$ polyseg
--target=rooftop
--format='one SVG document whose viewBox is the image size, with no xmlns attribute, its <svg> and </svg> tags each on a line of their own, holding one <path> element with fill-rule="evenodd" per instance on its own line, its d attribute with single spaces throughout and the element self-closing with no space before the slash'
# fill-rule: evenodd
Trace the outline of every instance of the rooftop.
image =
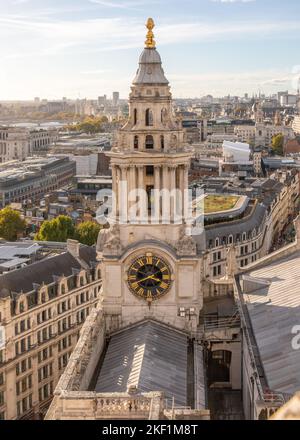
<svg viewBox="0 0 300 440">
<path fill-rule="evenodd" d="M 67 277 L 72 275 L 74 270 L 79 270 L 96 261 L 96 252 L 95 248 L 82 245 L 81 244 L 79 252 L 79 258 L 75 258 L 70 252 L 66 252 L 46 258 L 16 271 L 10 272 L 0 276 L 0 298 L 4 298 L 10 296 L 14 293 L 28 293 L 35 290 L 34 285 L 50 284 L 54 283 L 56 277 L 65 276 Z"/>
<path fill-rule="evenodd" d="M 230 210 L 234 208 L 240 198 L 239 196 L 235 196 L 229 195 L 223 194 L 225 195 L 209 195 L 205 197 L 204 202 L 204 210 L 205 214 L 213 213 L 217 212 Z"/>
<path fill-rule="evenodd" d="M 263 266 L 244 273 L 239 277 L 239 284 L 242 288 L 241 299 L 245 303 L 260 356 L 269 388 L 273 391 L 282 393 L 293 394 L 300 389 L 300 375 L 299 371 L 300 359 L 300 350 L 293 349 L 292 340 L 295 335 L 293 331 L 293 326 L 299 326 L 300 320 L 300 298 L 299 291 L 300 275 L 299 271 L 300 263 L 300 250 L 290 255 L 268 263 Z"/>
<path fill-rule="evenodd" d="M 176 405 L 187 406 L 188 400 L 187 390 L 188 360 L 188 339 L 185 334 L 154 322 L 149 321 L 122 331 L 112 336 L 96 383 L 95 391 L 99 393 L 126 392 L 129 386 L 135 386 L 139 392 L 163 391 L 168 399 L 175 398 Z"/>
</svg>

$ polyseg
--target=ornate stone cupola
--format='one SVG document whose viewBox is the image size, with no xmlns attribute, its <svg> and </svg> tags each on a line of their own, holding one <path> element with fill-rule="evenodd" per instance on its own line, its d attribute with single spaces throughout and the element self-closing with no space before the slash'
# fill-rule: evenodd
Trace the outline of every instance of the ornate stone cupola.
<svg viewBox="0 0 300 440">
<path fill-rule="evenodd" d="M 183 194 L 188 187 L 188 170 L 192 154 L 191 149 L 184 141 L 184 133 L 181 123 L 175 119 L 172 103 L 172 97 L 168 80 L 165 76 L 160 56 L 156 48 L 153 32 L 154 24 L 153 19 L 148 19 L 147 24 L 148 33 L 144 49 L 139 59 L 139 66 L 131 87 L 131 91 L 129 99 L 129 118 L 127 122 L 117 135 L 117 142 L 110 152 L 113 182 L 113 192 L 118 192 L 121 182 L 127 181 L 128 193 L 133 189 L 142 189 L 147 194 L 141 212 L 149 212 L 151 190 L 166 190 L 170 191 L 178 189 Z M 156 211 L 160 213 L 157 223 L 164 223 L 163 215 L 172 208 L 172 202 L 165 197 L 164 201 L 157 198 L 154 202 Z M 117 219 L 120 215 L 120 209 L 124 209 L 124 203 L 117 197 L 115 209 Z M 129 199 L 126 201 L 128 210 L 133 203 Z M 138 217 L 134 216 L 135 224 L 139 223 Z"/>
</svg>

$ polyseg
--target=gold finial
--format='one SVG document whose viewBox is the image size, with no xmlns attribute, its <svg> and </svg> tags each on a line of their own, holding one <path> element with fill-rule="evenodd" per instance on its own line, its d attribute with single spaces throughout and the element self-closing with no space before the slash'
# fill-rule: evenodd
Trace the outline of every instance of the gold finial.
<svg viewBox="0 0 300 440">
<path fill-rule="evenodd" d="M 153 29 L 155 26 L 154 21 L 152 18 L 148 18 L 146 25 L 147 29 L 148 29 L 147 38 L 145 42 L 146 48 L 155 48 L 156 44 L 156 43 L 154 39 Z"/>
</svg>

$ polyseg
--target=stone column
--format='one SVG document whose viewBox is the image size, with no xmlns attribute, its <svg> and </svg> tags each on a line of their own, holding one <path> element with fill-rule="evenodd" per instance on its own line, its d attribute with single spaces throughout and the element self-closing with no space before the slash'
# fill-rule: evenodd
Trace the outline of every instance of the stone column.
<svg viewBox="0 0 300 440">
<path fill-rule="evenodd" d="M 161 217 L 161 203 L 160 199 L 161 181 L 161 166 L 159 165 L 155 165 L 154 168 L 154 188 L 155 192 L 154 207 L 154 216 L 156 221 L 154 222 L 159 223 L 160 223 Z"/>
<path fill-rule="evenodd" d="M 184 220 L 186 221 L 188 217 L 188 213 L 189 209 L 188 204 L 189 203 L 188 196 L 188 172 L 189 168 L 187 164 L 185 164 L 183 168 L 183 187 L 184 191 L 183 204 L 183 210 Z"/>
<path fill-rule="evenodd" d="M 169 169 L 168 165 L 163 164 L 162 181 L 162 195 L 163 193 L 162 200 L 162 220 L 165 224 L 166 223 L 171 220 L 170 219 L 170 194 L 169 189 L 170 191 L 169 178 Z"/>
<path fill-rule="evenodd" d="M 117 167 L 116 165 L 112 165 L 111 170 L 112 168 L 112 188 L 114 200 L 113 211 L 113 216 L 115 219 L 118 215 L 118 194 L 117 186 L 118 188 L 117 175 Z"/>
<path fill-rule="evenodd" d="M 121 179 L 119 182 L 118 202 L 119 204 L 120 221 L 124 223 L 124 222 L 128 223 L 128 166 L 124 164 L 120 165 L 121 175 Z"/>
<path fill-rule="evenodd" d="M 121 171 L 119 166 L 116 166 L 116 183 L 115 188 L 116 186 L 116 209 L 117 207 L 116 212 L 117 217 L 119 217 L 120 210 L 120 206 L 119 191 L 118 189 L 120 184 L 121 178 Z"/>
<path fill-rule="evenodd" d="M 182 222 L 184 218 L 184 169 L 183 165 L 180 165 L 178 169 L 179 177 L 179 183 L 180 197 L 180 201 L 179 201 L 181 209 L 180 213 L 182 217 Z"/>
<path fill-rule="evenodd" d="M 138 198 L 134 197 L 136 189 L 137 189 L 136 176 L 136 166 L 134 165 L 130 165 L 129 170 L 129 175 L 128 194 L 128 209 L 130 209 L 137 203 L 137 199 Z M 131 216 L 130 221 L 136 220 L 136 213 L 131 212 Z M 129 198 L 130 196 L 130 200 L 129 202 Z"/>
<path fill-rule="evenodd" d="M 138 179 L 139 199 L 139 208 L 140 206 L 139 213 L 139 222 L 142 223 L 146 221 L 147 219 L 147 198 L 145 190 L 144 174 L 145 170 L 145 166 L 143 165 L 139 165 L 137 166 L 138 172 Z"/>
<path fill-rule="evenodd" d="M 173 223 L 176 216 L 176 167 L 177 166 L 173 165 L 169 167 L 170 171 L 170 214 L 171 212 L 170 218 Z"/>
</svg>

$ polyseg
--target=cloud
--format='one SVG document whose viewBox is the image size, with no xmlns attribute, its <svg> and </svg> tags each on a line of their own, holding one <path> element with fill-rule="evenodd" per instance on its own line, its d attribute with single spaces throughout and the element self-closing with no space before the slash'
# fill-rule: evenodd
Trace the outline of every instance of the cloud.
<svg viewBox="0 0 300 440">
<path fill-rule="evenodd" d="M 143 43 L 146 30 L 140 19 L 129 17 L 104 18 L 61 20 L 52 19 L 48 17 L 38 19 L 24 16 L 1 14 L 0 19 L 0 38 L 6 40 L 10 38 L 10 44 L 6 54 L 3 50 L 2 56 L 12 58 L 36 55 L 34 56 L 55 55 L 61 53 L 67 49 L 78 53 L 99 52 L 113 50 L 122 50 L 140 47 Z M 198 21 L 170 23 L 161 23 L 156 33 L 156 38 L 160 46 L 177 43 L 215 41 L 239 37 L 259 38 L 280 33 L 287 34 L 300 31 L 300 21 L 271 21 L 263 20 L 255 22 L 251 21 L 212 23 Z"/>
<path fill-rule="evenodd" d="M 159 0 L 149 0 L 141 1 L 143 0 L 135 1 L 122 1 L 124 2 L 105 0 L 89 0 L 90 3 L 103 6 L 108 8 L 121 9 L 130 9 L 137 10 L 141 8 L 139 7 L 146 5 L 148 6 L 152 4 L 159 3 Z"/>
<path fill-rule="evenodd" d="M 257 1 L 255 0 L 210 0 L 211 2 L 218 3 L 249 3 Z"/>
</svg>

